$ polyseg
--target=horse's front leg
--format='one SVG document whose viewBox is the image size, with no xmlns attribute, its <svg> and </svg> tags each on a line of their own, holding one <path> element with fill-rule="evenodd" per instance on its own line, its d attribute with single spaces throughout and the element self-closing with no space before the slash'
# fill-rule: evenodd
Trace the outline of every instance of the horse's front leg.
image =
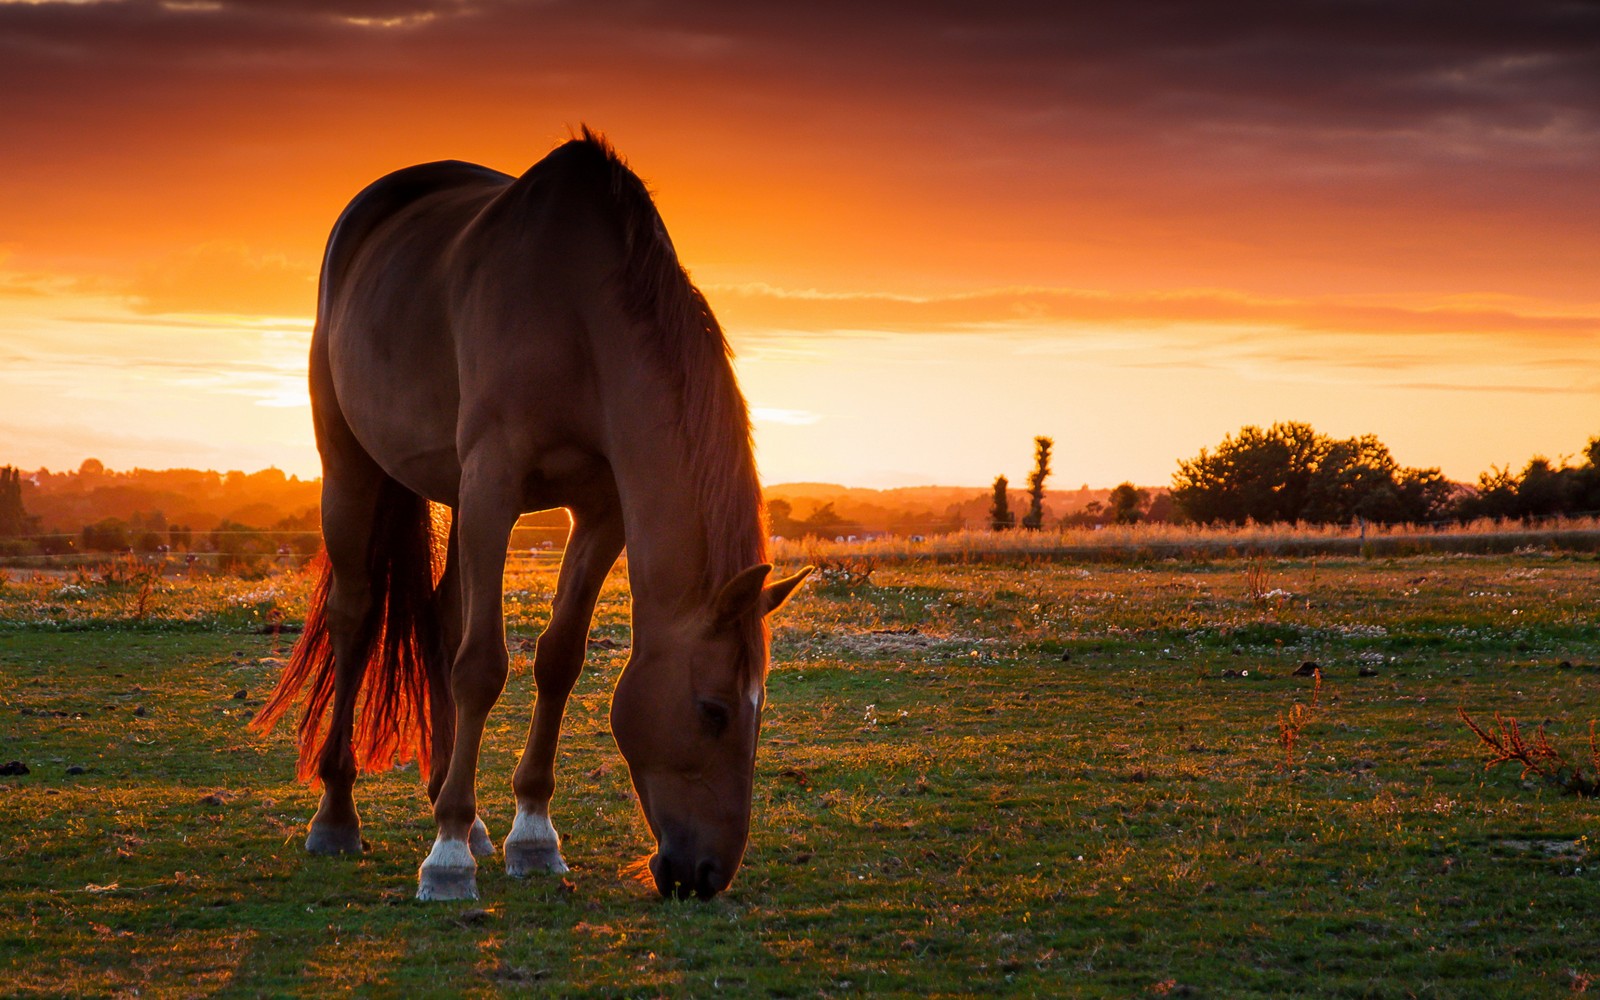
<svg viewBox="0 0 1600 1000">
<path fill-rule="evenodd" d="M 428 675 L 431 736 L 430 770 L 427 790 L 430 803 L 436 803 L 448 771 L 454 744 L 455 708 L 449 689 L 451 670 L 462 636 L 463 601 L 460 575 L 459 526 L 453 519 L 447 539 L 445 568 L 435 591 L 434 605 L 439 627 L 439 645 L 426 651 L 425 664 Z M 469 846 L 475 858 L 493 855 L 496 848 L 480 815 L 475 820 L 469 836 Z"/>
<path fill-rule="evenodd" d="M 468 840 L 477 815 L 475 784 L 480 745 L 487 716 L 503 690 L 508 670 L 501 592 L 508 537 L 518 515 L 514 485 L 470 475 L 464 476 L 457 517 L 462 596 L 462 633 L 449 680 L 455 706 L 454 740 L 447 771 L 433 806 L 439 832 L 433 848 L 419 870 L 419 900 L 476 899 L 476 863 Z"/>
<path fill-rule="evenodd" d="M 562 562 L 550 622 L 538 640 L 534 663 L 537 697 L 525 749 L 513 778 L 517 807 L 515 822 L 504 844 L 507 873 L 519 877 L 539 872 L 559 873 L 568 871 L 560 853 L 560 839 L 550 820 L 549 808 L 554 788 L 554 761 L 561 721 L 569 695 L 582 668 L 590 624 L 602 584 L 623 546 L 624 534 L 620 515 L 613 507 L 597 513 L 575 512 L 573 529 Z"/>
</svg>

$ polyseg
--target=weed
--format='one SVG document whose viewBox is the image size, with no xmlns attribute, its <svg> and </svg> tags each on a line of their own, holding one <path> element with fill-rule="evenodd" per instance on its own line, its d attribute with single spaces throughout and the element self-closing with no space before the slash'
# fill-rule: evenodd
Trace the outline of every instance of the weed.
<svg viewBox="0 0 1600 1000">
<path fill-rule="evenodd" d="M 1322 673 L 1320 668 L 1313 668 L 1313 690 L 1309 706 L 1296 701 L 1278 720 L 1279 737 L 1278 742 L 1283 754 L 1280 770 L 1289 770 L 1293 765 L 1293 756 L 1295 747 L 1305 726 L 1311 721 L 1317 709 L 1322 683 Z"/>
<path fill-rule="evenodd" d="M 1249 557 L 1245 565 L 1244 576 L 1247 597 L 1259 606 L 1266 602 L 1268 593 L 1268 573 L 1264 558 L 1259 552 Z"/>
<path fill-rule="evenodd" d="M 1484 746 L 1492 750 L 1494 755 L 1484 764 L 1487 769 L 1506 763 L 1516 763 L 1522 766 L 1522 778 L 1532 774 L 1566 792 L 1585 797 L 1600 795 L 1600 746 L 1597 742 L 1595 721 L 1591 720 L 1589 726 L 1589 757 L 1586 765 L 1572 763 L 1565 753 L 1550 744 L 1543 722 L 1536 727 L 1531 744 L 1524 738 L 1517 720 L 1512 717 L 1502 717 L 1498 711 L 1494 713 L 1494 731 L 1486 730 L 1470 717 L 1463 706 L 1458 706 L 1458 714 Z"/>
<path fill-rule="evenodd" d="M 876 559 L 869 557 L 863 558 L 851 558 L 817 559 L 815 563 L 820 580 L 826 585 L 841 587 L 847 589 L 855 589 L 869 585 L 870 578 L 877 564 Z"/>
</svg>

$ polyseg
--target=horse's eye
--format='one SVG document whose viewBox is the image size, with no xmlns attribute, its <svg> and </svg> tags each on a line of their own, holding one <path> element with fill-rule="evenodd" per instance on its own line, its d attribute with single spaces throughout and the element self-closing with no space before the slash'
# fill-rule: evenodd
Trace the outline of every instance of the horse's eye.
<svg viewBox="0 0 1600 1000">
<path fill-rule="evenodd" d="M 719 736 L 727 729 L 730 719 L 729 711 L 726 707 L 716 702 L 701 700 L 698 704 L 702 727 L 711 736 L 715 737 Z"/>
</svg>

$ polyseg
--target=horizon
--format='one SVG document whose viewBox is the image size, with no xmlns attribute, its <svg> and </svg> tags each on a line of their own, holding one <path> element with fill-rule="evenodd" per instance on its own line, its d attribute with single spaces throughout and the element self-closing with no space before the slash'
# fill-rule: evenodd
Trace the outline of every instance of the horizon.
<svg viewBox="0 0 1600 1000">
<path fill-rule="evenodd" d="M 6 364 L 0 434 L 18 468 L 74 468 L 89 454 L 115 468 L 277 468 L 304 479 L 318 476 L 304 375 L 322 241 L 345 202 L 370 181 L 405 164 L 459 157 L 520 174 L 583 122 L 605 132 L 653 191 L 681 258 L 728 332 L 765 480 L 881 489 L 1025 477 L 1037 434 L 1055 438 L 1058 481 L 1168 485 L 1177 464 L 1244 426 L 1301 420 L 1334 439 L 1374 433 L 1401 463 L 1469 483 L 1488 469 L 1575 456 L 1600 429 L 1600 235 L 1599 102 L 1587 74 L 1600 53 L 1600 11 L 1552 2 L 1362 8 L 1131 3 L 1092 12 L 1028 5 L 985 13 L 896 3 L 808 17 L 791 8 L 712 1 L 670 6 L 461 4 L 452 0 L 310 0 L 281 8 L 248 0 L 184 3 L 0 0 L 0 122 L 11 139 L 0 153 L 0 320 Z"/>
<path fill-rule="evenodd" d="M 976 494 L 989 494 L 994 484 L 916 483 L 888 486 L 876 486 L 817 480 L 786 480 L 760 483 L 763 492 L 803 488 L 890 493 L 898 491 L 927 490 L 971 491 Z M 271 465 L 254 469 L 226 469 L 191 466 L 173 466 L 158 468 L 139 466 L 120 468 L 101 462 L 103 474 L 122 476 L 146 473 L 192 472 L 222 476 L 238 473 L 248 476 L 274 471 L 300 483 L 315 483 L 321 480 L 320 470 L 310 475 L 303 475 Z M 1045 498 L 1066 494 L 1108 492 L 1125 483 L 1145 491 L 1169 491 L 1172 483 L 1144 483 L 1128 480 L 1109 485 L 1081 482 L 1076 486 L 1053 484 L 1056 476 L 1054 472 L 1046 481 Z M 42 472 L 52 475 L 78 475 L 86 463 L 100 461 L 92 455 L 74 464 L 53 468 L 47 465 L 31 467 L 7 461 L 0 455 L 0 467 L 12 467 L 29 478 Z M 1026 480 L 1023 476 L 1008 476 L 1008 493 L 1027 494 Z M 1456 485 L 1473 486 L 1468 480 L 1450 479 Z"/>
<path fill-rule="evenodd" d="M 287 478 L 306 483 L 321 481 L 320 469 L 309 477 L 271 465 L 255 469 L 225 469 L 190 466 L 171 466 L 159 468 L 136 466 L 121 468 L 102 462 L 96 456 L 88 456 L 76 463 L 53 468 L 47 465 L 29 467 L 6 461 L 0 455 L 0 467 L 11 467 L 30 477 L 44 472 L 53 475 L 79 475 L 84 465 L 90 462 L 99 462 L 105 475 L 123 475 L 185 471 L 224 476 L 237 472 L 247 476 L 253 476 L 264 472 L 277 471 Z M 865 490 L 877 492 L 924 489 L 990 491 L 993 485 L 970 485 L 954 483 L 920 483 L 886 487 L 865 486 L 831 481 L 797 480 L 762 484 L 762 490 L 805 487 L 832 488 L 844 490 Z M 1085 483 L 1076 488 L 1051 488 L 1047 493 L 1099 492 L 1112 490 L 1115 486 L 1096 486 Z M 1169 489 L 1168 485 L 1136 484 L 1140 489 Z M 1021 487 L 1011 492 L 1026 492 Z"/>
</svg>

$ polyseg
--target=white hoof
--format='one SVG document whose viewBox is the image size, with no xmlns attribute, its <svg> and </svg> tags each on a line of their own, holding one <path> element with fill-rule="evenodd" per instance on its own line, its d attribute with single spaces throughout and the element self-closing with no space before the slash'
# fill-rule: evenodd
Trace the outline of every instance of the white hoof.
<svg viewBox="0 0 1600 1000">
<path fill-rule="evenodd" d="M 496 849 L 485 824 L 481 817 L 476 817 L 470 831 L 468 841 L 471 853 L 475 858 L 492 856 L 496 853 Z"/>
<path fill-rule="evenodd" d="M 519 808 L 513 826 L 504 843 L 506 867 L 508 875 L 520 878 L 535 874 L 561 874 L 569 870 L 560 853 L 560 838 L 546 814 L 541 812 L 525 811 Z"/>
<path fill-rule="evenodd" d="M 419 885 L 417 899 L 427 901 L 440 901 L 478 899 L 475 879 L 476 863 L 466 842 L 439 837 L 419 870 Z"/>
</svg>

